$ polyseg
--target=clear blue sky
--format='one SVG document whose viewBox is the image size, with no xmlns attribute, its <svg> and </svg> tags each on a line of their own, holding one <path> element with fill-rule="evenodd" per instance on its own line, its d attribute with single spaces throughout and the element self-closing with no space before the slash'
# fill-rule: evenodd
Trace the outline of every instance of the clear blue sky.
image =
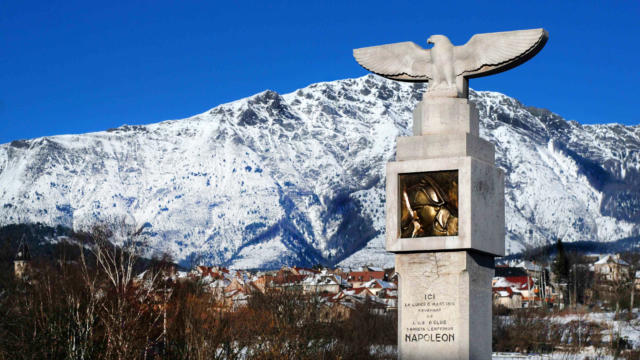
<svg viewBox="0 0 640 360">
<path fill-rule="evenodd" d="M 463 44 L 474 33 L 544 27 L 550 32 L 550 40 L 538 56 L 516 69 L 494 76 L 472 80 L 471 85 L 474 89 L 499 91 L 517 98 L 526 104 L 545 108 L 582 123 L 640 123 L 636 84 L 639 79 L 640 37 L 640 2 L 636 0 L 622 1 L 574 1 L 561 4 L 557 1 L 509 1 L 501 3 L 490 1 L 265 1 L 261 2 L 223 1 L 37 1 L 5 0 L 0 3 L 0 142 L 50 135 L 96 131 L 127 124 L 142 124 L 187 117 L 221 104 L 268 89 L 286 93 L 315 82 L 363 76 L 366 72 L 351 57 L 352 48 L 410 40 L 424 46 L 429 34 L 447 34 L 454 44 Z"/>
</svg>

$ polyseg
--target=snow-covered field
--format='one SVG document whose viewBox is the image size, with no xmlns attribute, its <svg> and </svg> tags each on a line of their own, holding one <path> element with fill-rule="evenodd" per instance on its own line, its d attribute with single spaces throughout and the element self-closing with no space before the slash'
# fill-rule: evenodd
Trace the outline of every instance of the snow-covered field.
<svg viewBox="0 0 640 360">
<path fill-rule="evenodd" d="M 614 312 L 590 313 L 581 313 L 550 317 L 548 320 L 559 324 L 567 324 L 573 321 L 594 322 L 601 326 L 602 330 L 601 333 L 603 342 L 610 342 L 611 338 L 621 337 L 628 341 L 633 349 L 640 349 L 640 321 L 638 314 L 637 308 L 634 312 L 635 319 L 629 320 L 614 320 L 615 316 Z M 493 359 L 507 360 L 508 359 L 529 359 L 568 360 L 601 359 L 606 360 L 615 358 L 608 350 L 600 348 L 596 349 L 591 346 L 586 346 L 576 353 L 569 353 L 557 352 L 550 354 L 531 354 L 507 353 L 493 353 Z"/>
<path fill-rule="evenodd" d="M 588 313 L 576 315 L 570 315 L 554 318 L 554 321 L 557 321 L 561 323 L 567 323 L 575 320 L 595 322 L 608 329 L 602 332 L 603 340 L 609 341 L 611 334 L 618 334 L 627 340 L 632 344 L 634 349 L 640 349 L 640 319 L 638 319 L 638 313 L 637 309 L 634 309 L 634 316 L 637 318 L 630 320 L 614 320 L 615 317 L 613 312 L 597 313 Z"/>
<path fill-rule="evenodd" d="M 612 360 L 615 358 L 610 355 L 604 355 L 596 351 L 588 350 L 578 354 L 563 353 L 541 354 L 530 354 L 526 355 L 515 353 L 494 353 L 492 357 L 493 360 L 525 360 L 523 359 L 532 360 Z"/>
</svg>

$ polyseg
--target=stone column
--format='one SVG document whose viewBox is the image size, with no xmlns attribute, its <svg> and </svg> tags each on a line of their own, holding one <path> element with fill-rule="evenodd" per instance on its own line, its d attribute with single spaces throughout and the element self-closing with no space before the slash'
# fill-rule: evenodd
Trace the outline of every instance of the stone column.
<svg viewBox="0 0 640 360">
<path fill-rule="evenodd" d="M 504 256 L 504 176 L 502 171 L 494 166 L 494 146 L 479 137 L 478 113 L 474 105 L 464 98 L 425 97 L 414 112 L 414 136 L 398 138 L 396 160 L 387 164 L 386 242 L 388 251 L 396 253 L 396 270 L 399 274 L 398 301 L 398 353 L 400 359 L 491 359 L 491 292 L 491 279 L 493 275 L 493 256 Z"/>
</svg>

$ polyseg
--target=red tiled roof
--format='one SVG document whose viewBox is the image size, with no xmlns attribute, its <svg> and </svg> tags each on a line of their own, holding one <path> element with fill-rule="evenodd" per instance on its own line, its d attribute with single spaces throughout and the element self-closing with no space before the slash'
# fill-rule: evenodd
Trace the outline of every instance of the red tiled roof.
<svg viewBox="0 0 640 360">
<path fill-rule="evenodd" d="M 288 274 L 284 275 L 279 275 L 275 277 L 272 279 L 273 283 L 278 284 L 282 284 L 299 283 L 303 281 L 306 277 L 306 275 L 297 275 Z"/>
<path fill-rule="evenodd" d="M 505 277 L 505 280 L 515 285 L 517 289 L 522 290 L 526 290 L 529 288 L 533 289 L 534 288 L 534 284 L 532 278 L 528 276 L 508 276 L 510 277 Z"/>
<path fill-rule="evenodd" d="M 303 271 L 315 274 L 319 274 L 320 272 L 319 270 L 308 268 L 302 268 L 294 266 L 295 267 L 291 268 L 298 272 Z"/>
<path fill-rule="evenodd" d="M 380 280 L 384 279 L 385 272 L 383 271 L 360 271 L 358 272 L 350 272 L 349 275 L 348 280 L 351 281 L 365 282 L 369 281 L 373 279 L 380 279 Z"/>
</svg>

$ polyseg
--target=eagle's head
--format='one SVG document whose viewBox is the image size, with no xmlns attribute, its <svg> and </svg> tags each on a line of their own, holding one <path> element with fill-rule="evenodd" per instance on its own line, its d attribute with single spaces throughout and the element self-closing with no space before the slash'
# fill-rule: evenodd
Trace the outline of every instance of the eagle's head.
<svg viewBox="0 0 640 360">
<path fill-rule="evenodd" d="M 427 39 L 427 43 L 430 44 L 434 44 L 434 45 L 440 42 L 448 43 L 449 41 L 447 37 L 443 35 L 432 35 Z"/>
</svg>

